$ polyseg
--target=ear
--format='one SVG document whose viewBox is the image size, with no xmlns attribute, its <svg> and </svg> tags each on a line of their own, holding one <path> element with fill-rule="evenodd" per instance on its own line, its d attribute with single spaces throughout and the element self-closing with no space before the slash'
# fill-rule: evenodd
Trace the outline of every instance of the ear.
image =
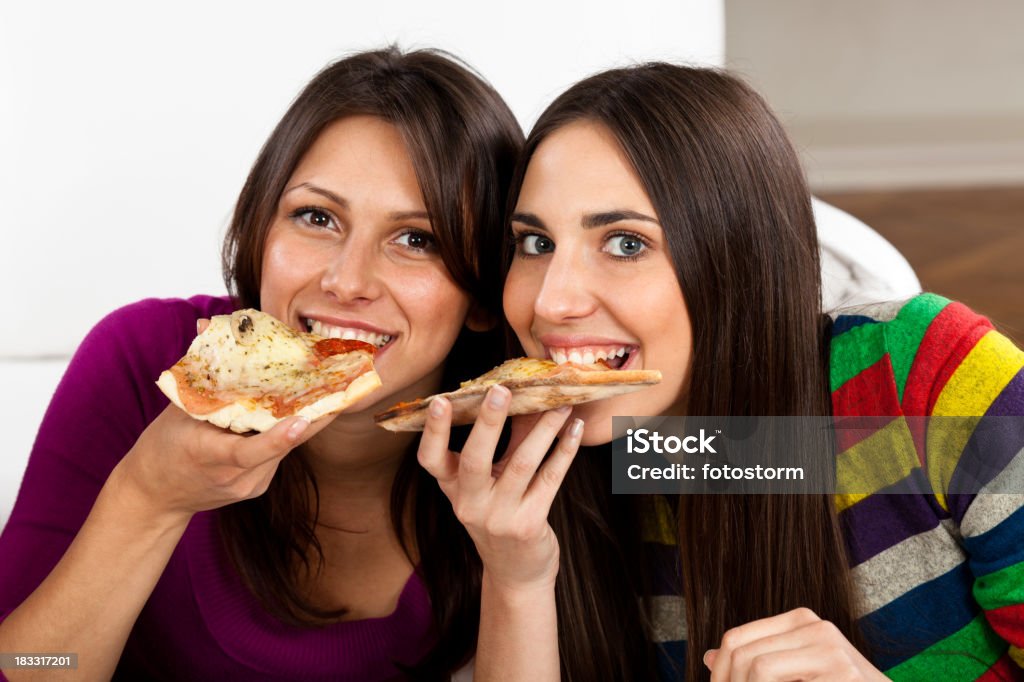
<svg viewBox="0 0 1024 682">
<path fill-rule="evenodd" d="M 494 329 L 497 325 L 498 321 L 496 317 L 479 304 L 475 302 L 473 302 L 465 320 L 465 325 L 470 331 L 477 332 L 485 332 Z"/>
</svg>

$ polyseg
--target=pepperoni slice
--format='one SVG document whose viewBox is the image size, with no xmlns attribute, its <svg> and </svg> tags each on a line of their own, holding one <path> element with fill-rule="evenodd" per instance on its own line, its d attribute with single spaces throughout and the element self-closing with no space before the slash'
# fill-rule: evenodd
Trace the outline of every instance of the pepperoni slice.
<svg viewBox="0 0 1024 682">
<path fill-rule="evenodd" d="M 377 348 L 372 344 L 366 342 L 355 340 L 346 340 L 335 338 L 327 338 L 316 342 L 313 347 L 314 352 L 318 358 L 322 360 L 330 356 L 357 351 L 363 351 L 373 355 Z"/>
</svg>

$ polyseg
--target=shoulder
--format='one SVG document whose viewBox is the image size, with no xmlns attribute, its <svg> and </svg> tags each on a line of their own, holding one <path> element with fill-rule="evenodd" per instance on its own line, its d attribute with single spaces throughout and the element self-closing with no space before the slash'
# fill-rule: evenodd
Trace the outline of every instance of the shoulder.
<svg viewBox="0 0 1024 682">
<path fill-rule="evenodd" d="M 196 319 L 229 312 L 234 308 L 228 297 L 196 296 L 188 299 L 145 299 L 114 310 L 98 322 L 86 336 L 76 351 L 58 391 L 59 395 L 88 393 L 107 396 L 107 400 L 116 400 L 115 396 L 134 396 L 147 404 L 147 412 L 162 409 L 163 405 L 154 383 L 159 373 L 176 362 L 185 351 L 196 333 Z"/>
<path fill-rule="evenodd" d="M 1011 341 L 994 329 L 990 321 L 961 303 L 933 294 L 922 294 L 906 300 L 844 309 L 834 315 L 831 344 L 830 370 L 831 390 L 836 391 L 846 384 L 870 375 L 890 381 L 896 390 L 896 397 L 904 413 L 925 415 L 942 413 L 981 414 L 1024 367 L 1024 354 Z"/>
<path fill-rule="evenodd" d="M 83 348 L 111 346 L 123 350 L 140 351 L 146 356 L 162 356 L 167 353 L 179 355 L 196 334 L 196 320 L 230 312 L 235 308 L 230 298 L 199 295 L 189 298 L 148 298 L 127 305 L 113 311 L 100 320 L 87 336 L 82 344 Z"/>
<path fill-rule="evenodd" d="M 137 333 L 141 330 L 151 336 L 153 331 L 160 331 L 166 333 L 179 330 L 190 336 L 195 336 L 195 321 L 201 318 L 229 313 L 235 309 L 231 299 L 225 296 L 219 297 L 199 295 L 188 298 L 148 298 L 124 306 L 113 311 L 104 317 L 96 326 L 93 331 L 99 331 L 103 334 L 126 334 Z"/>
</svg>

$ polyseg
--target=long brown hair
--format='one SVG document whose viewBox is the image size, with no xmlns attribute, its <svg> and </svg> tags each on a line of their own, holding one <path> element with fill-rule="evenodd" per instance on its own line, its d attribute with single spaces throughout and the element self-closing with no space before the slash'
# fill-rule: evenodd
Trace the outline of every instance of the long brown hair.
<svg viewBox="0 0 1024 682">
<path fill-rule="evenodd" d="M 693 328 L 692 364 L 688 373 L 687 413 L 711 416 L 788 415 L 828 415 L 827 363 L 820 311 L 820 275 L 816 232 L 808 190 L 796 155 L 781 126 L 761 97 L 735 77 L 718 70 L 653 63 L 600 73 L 573 86 L 546 108 L 529 136 L 509 196 L 514 208 L 530 156 L 551 132 L 579 120 L 601 123 L 614 135 L 636 172 L 660 219 Z M 688 632 L 686 679 L 708 679 L 701 657 L 706 650 L 718 646 L 726 629 L 804 605 L 835 624 L 855 645 L 864 646 L 855 621 L 854 591 L 832 497 L 824 495 L 685 495 L 678 498 L 678 544 Z M 582 499 L 588 510 L 575 517 L 594 518 L 594 506 L 603 507 L 603 527 L 611 527 L 628 502 L 588 497 L 578 488 L 594 475 L 583 470 L 610 466 L 607 457 L 577 457 L 552 516 L 552 523 L 575 514 L 560 508 Z M 644 664 L 623 660 L 624 652 L 587 650 L 580 655 L 563 646 L 566 671 L 574 680 L 607 678 L 586 659 L 602 658 L 605 669 L 627 670 Z M 637 621 L 624 627 L 640 629 L 644 621 L 624 601 L 638 598 L 621 587 L 600 594 L 595 613 L 573 615 L 573 626 L 587 627 L 585 620 L 603 621 L 612 601 L 619 612 L 633 613 Z M 555 529 L 569 556 L 584 556 L 568 573 L 606 570 L 577 546 L 579 530 L 561 523 Z M 636 541 L 617 534 L 621 547 Z M 623 575 L 636 568 L 619 566 L 613 570 Z M 635 526 L 626 535 L 639 535 Z"/>
<path fill-rule="evenodd" d="M 413 163 L 441 258 L 457 284 L 491 315 L 500 315 L 500 259 L 504 200 L 524 136 L 513 115 L 496 91 L 466 66 L 446 53 L 427 49 L 404 53 L 394 47 L 349 56 L 326 67 L 298 95 L 260 152 L 240 194 L 223 247 L 224 279 L 239 306 L 259 308 L 260 277 L 267 234 L 288 178 L 323 129 L 335 120 L 354 115 L 372 115 L 393 124 L 401 133 Z M 324 559 L 315 531 L 318 498 L 316 481 L 300 450 L 283 460 L 265 496 L 221 509 L 220 528 L 228 553 L 244 581 L 269 612 L 294 625 L 311 627 L 332 622 L 345 612 L 315 608 L 298 588 L 296 565 L 315 572 Z M 432 478 L 417 465 L 414 455 L 405 458 L 391 488 L 391 517 L 395 532 L 410 558 L 413 553 L 405 542 L 414 532 L 417 547 L 445 548 L 421 553 L 419 567 L 429 592 L 439 636 L 437 647 L 413 670 L 419 679 L 447 675 L 473 655 L 479 619 L 480 562 L 470 539 Z M 481 373 L 499 362 L 500 336 L 462 331 L 446 361 L 444 384 L 452 386 L 461 378 Z M 408 518 L 415 518 L 415 529 L 405 527 Z"/>
</svg>

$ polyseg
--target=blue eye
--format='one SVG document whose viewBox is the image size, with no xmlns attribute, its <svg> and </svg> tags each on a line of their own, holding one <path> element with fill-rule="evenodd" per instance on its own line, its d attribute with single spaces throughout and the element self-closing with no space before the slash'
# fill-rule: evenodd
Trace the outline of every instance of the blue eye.
<svg viewBox="0 0 1024 682">
<path fill-rule="evenodd" d="M 521 255 L 533 256 L 545 254 L 553 252 L 555 248 L 555 244 L 550 238 L 536 234 L 525 234 L 517 238 Z"/>
<path fill-rule="evenodd" d="M 642 239 L 635 235 L 629 234 L 618 234 L 612 236 L 608 239 L 604 250 L 614 257 L 625 258 L 632 258 L 640 255 L 648 248 Z"/>
<path fill-rule="evenodd" d="M 395 243 L 402 245 L 417 251 L 429 251 L 434 249 L 436 245 L 435 241 L 432 235 L 424 231 L 418 230 L 410 230 L 401 234 L 395 239 Z"/>
</svg>

